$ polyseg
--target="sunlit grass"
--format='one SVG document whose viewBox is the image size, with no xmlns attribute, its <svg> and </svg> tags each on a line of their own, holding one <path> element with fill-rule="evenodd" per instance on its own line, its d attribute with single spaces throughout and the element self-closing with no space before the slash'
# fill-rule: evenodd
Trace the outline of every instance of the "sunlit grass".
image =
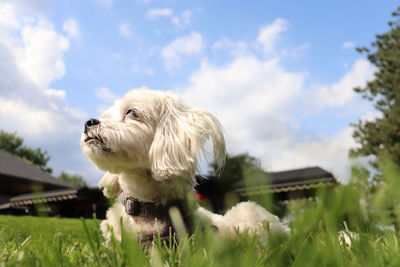
<svg viewBox="0 0 400 267">
<path fill-rule="evenodd" d="M 189 236 L 185 235 L 178 240 L 172 237 L 166 240 L 155 238 L 153 242 L 143 245 L 125 234 L 121 243 L 113 241 L 110 247 L 103 246 L 104 241 L 99 231 L 97 220 L 62 219 L 50 218 L 0 216 L 0 266 L 188 266 L 192 267 L 199 266 L 400 266 L 400 257 L 399 236 L 396 230 L 399 223 L 399 207 L 400 197 L 399 192 L 400 179 L 398 167 L 386 162 L 381 165 L 384 172 L 382 182 L 375 184 L 370 183 L 363 171 L 355 169 L 351 183 L 320 191 L 316 201 L 299 201 L 290 203 L 289 208 L 291 234 L 286 237 L 270 237 L 267 242 L 244 234 L 233 239 L 220 236 L 212 229 L 197 227 L 193 235 Z"/>
</svg>

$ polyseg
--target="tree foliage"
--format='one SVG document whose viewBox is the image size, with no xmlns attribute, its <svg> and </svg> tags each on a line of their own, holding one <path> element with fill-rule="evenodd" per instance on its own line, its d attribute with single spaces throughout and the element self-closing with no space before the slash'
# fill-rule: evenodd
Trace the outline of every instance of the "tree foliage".
<svg viewBox="0 0 400 267">
<path fill-rule="evenodd" d="M 4 131 L 0 130 L 0 149 L 8 152 L 11 154 L 20 158 L 26 162 L 32 165 L 38 166 L 42 170 L 46 172 L 51 173 L 52 169 L 46 165 L 50 159 L 46 151 L 44 151 L 39 148 L 34 149 L 23 145 L 23 139 L 15 133 L 8 133 Z"/>
<path fill-rule="evenodd" d="M 381 115 L 373 120 L 360 120 L 353 125 L 354 129 L 353 136 L 360 147 L 355 148 L 350 151 L 350 156 L 378 156 L 383 153 L 389 156 L 396 164 L 400 165 L 400 18 L 400 7 L 392 14 L 394 20 L 389 22 L 390 30 L 383 34 L 376 35 L 376 40 L 368 47 L 357 48 L 358 51 L 366 54 L 368 59 L 376 68 L 375 77 L 362 88 L 355 88 L 355 91 L 359 93 L 366 99 L 372 102 Z M 376 161 L 371 164 L 378 169 Z"/>
<path fill-rule="evenodd" d="M 233 190 L 236 186 L 240 185 L 243 186 L 244 181 L 249 171 L 254 170 L 258 170 L 263 172 L 260 165 L 260 161 L 254 157 L 246 153 L 233 156 L 227 155 L 225 160 L 225 164 L 223 168 L 219 173 L 217 163 L 211 163 L 212 170 L 211 175 L 214 176 L 218 176 L 218 185 L 222 194 Z"/>
<path fill-rule="evenodd" d="M 233 156 L 227 155 L 226 158 L 224 168 L 220 171 L 216 163 L 212 163 L 210 166 L 212 170 L 208 175 L 216 178 L 208 181 L 209 188 L 208 186 L 206 194 L 212 203 L 213 207 L 212 207 L 215 212 L 221 212 L 235 204 L 238 201 L 250 200 L 246 197 L 240 196 L 235 190 L 242 190 L 248 187 L 257 186 L 268 183 L 267 175 L 261 167 L 260 161 L 254 157 L 245 153 Z M 249 199 L 261 203 L 261 200 L 253 199 Z"/>
<path fill-rule="evenodd" d="M 69 174 L 63 171 L 58 177 L 60 179 L 66 182 L 67 182 L 72 185 L 79 188 L 82 187 L 86 187 L 87 185 L 87 183 L 82 176 L 78 175 L 75 175 Z"/>
</svg>

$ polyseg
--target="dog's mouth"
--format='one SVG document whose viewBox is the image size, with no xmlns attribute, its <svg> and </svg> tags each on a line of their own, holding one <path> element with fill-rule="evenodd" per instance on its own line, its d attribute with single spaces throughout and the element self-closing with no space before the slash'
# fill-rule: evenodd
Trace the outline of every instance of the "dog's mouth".
<svg viewBox="0 0 400 267">
<path fill-rule="evenodd" d="M 84 142 L 89 143 L 95 142 L 99 142 L 103 143 L 104 142 L 100 139 L 102 138 L 87 135 L 84 140 Z"/>
<path fill-rule="evenodd" d="M 90 146 L 99 146 L 102 150 L 107 151 L 109 150 L 105 144 L 103 140 L 100 136 L 91 135 L 89 132 L 85 137 L 84 140 L 85 143 Z"/>
</svg>

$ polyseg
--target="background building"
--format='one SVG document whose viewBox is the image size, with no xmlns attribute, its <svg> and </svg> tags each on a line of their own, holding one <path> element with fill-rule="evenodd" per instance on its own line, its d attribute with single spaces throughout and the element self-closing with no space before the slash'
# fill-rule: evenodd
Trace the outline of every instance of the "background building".
<svg viewBox="0 0 400 267">
<path fill-rule="evenodd" d="M 81 217 L 90 218 L 94 216 L 100 219 L 104 218 L 109 203 L 98 188 L 75 188 L 69 184 L 52 176 L 36 167 L 31 165 L 8 153 L 0 150 L 0 214 L 27 215 L 41 215 L 65 217 Z M 318 167 L 307 168 L 278 172 L 264 173 L 255 180 L 248 182 L 241 180 L 232 185 L 232 191 L 242 200 L 246 200 L 249 196 L 258 195 L 272 194 L 274 200 L 280 202 L 292 199 L 314 197 L 317 189 L 321 187 L 330 187 L 337 183 L 332 174 Z M 225 194 L 220 189 L 220 180 L 215 177 L 197 176 L 198 184 L 196 188 L 199 197 L 208 201 L 215 212 L 223 210 Z"/>
<path fill-rule="evenodd" d="M 41 214 L 50 216 L 71 217 L 84 217 L 89 218 L 95 216 L 99 218 L 104 218 L 107 202 L 100 191 L 96 188 L 75 188 L 68 183 L 52 176 L 48 173 L 41 170 L 4 151 L 0 150 L 0 214 L 27 215 L 36 215 Z"/>
</svg>

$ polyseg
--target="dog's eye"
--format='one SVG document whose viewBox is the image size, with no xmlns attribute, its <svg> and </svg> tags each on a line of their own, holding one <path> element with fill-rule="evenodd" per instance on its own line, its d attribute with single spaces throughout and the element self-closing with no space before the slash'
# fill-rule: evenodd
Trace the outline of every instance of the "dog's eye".
<svg viewBox="0 0 400 267">
<path fill-rule="evenodd" d="M 129 116 L 135 119 L 139 119 L 139 117 L 137 111 L 134 109 L 130 109 L 125 113 L 125 117 L 128 116 Z"/>
</svg>

